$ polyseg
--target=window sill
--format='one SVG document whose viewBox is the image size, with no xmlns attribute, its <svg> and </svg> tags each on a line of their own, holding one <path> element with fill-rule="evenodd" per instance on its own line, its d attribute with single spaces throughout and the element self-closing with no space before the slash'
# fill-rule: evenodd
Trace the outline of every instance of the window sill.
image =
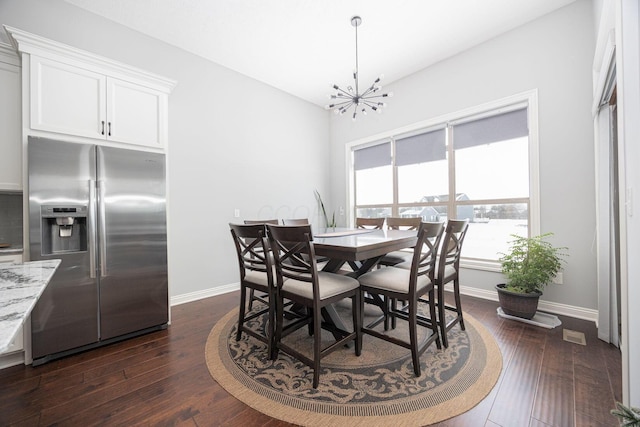
<svg viewBox="0 0 640 427">
<path fill-rule="evenodd" d="M 460 261 L 461 268 L 464 268 L 477 270 L 494 272 L 501 273 L 502 269 L 502 265 L 499 261 L 474 259 L 466 259 L 462 258 Z"/>
</svg>

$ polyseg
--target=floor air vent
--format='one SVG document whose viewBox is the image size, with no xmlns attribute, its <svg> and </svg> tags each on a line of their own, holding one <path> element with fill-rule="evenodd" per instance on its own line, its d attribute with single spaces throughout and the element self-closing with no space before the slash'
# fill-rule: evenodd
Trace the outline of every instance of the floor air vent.
<svg viewBox="0 0 640 427">
<path fill-rule="evenodd" d="M 567 329 L 563 329 L 563 339 L 566 341 L 573 343 L 582 345 L 586 345 L 586 341 L 585 334 L 581 332 L 571 330 Z"/>
</svg>

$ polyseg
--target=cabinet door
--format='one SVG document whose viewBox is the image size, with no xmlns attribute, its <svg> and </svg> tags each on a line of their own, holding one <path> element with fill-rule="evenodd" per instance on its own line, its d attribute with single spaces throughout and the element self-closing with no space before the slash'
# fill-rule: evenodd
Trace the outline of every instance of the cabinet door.
<svg viewBox="0 0 640 427">
<path fill-rule="evenodd" d="M 108 134 L 107 139 L 114 141 L 148 146 L 159 148 L 163 148 L 166 138 L 166 125 L 164 121 L 166 116 L 167 102 L 167 95 L 153 89 L 118 79 L 109 77 L 107 81 L 107 100 Z"/>
<path fill-rule="evenodd" d="M 0 61 L 0 175 L 0 190 L 22 190 L 22 148 L 21 125 L 21 88 L 20 67 Z"/>
<path fill-rule="evenodd" d="M 31 64 L 30 128 L 34 129 L 94 138 L 104 139 L 106 135 L 106 79 L 104 75 L 70 65 L 32 55 Z"/>
</svg>

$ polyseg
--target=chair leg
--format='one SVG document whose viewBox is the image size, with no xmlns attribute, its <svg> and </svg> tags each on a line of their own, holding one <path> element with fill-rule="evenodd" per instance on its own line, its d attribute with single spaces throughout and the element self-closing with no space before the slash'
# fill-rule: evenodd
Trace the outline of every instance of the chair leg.
<svg viewBox="0 0 640 427">
<path fill-rule="evenodd" d="M 390 301 L 390 313 L 394 313 L 392 312 L 397 309 L 397 300 L 393 297 Z M 395 316 L 396 315 L 391 314 L 391 329 L 396 329 L 397 324 L 397 320 Z"/>
<path fill-rule="evenodd" d="M 390 304 L 393 304 L 393 300 L 390 300 L 385 294 L 382 299 L 383 303 L 382 312 L 383 310 L 384 322 L 384 331 L 388 331 L 389 327 L 390 309 L 389 310 Z"/>
<path fill-rule="evenodd" d="M 446 311 L 444 297 L 444 284 L 440 283 L 437 286 L 437 292 L 438 320 L 438 324 L 440 328 L 440 333 L 442 340 L 442 344 L 444 348 L 448 348 L 448 344 L 446 326 Z"/>
<path fill-rule="evenodd" d="M 250 289 L 249 298 L 248 311 L 251 311 L 253 307 L 254 295 L 254 289 Z"/>
<path fill-rule="evenodd" d="M 355 352 L 356 356 L 360 356 L 362 347 L 362 315 L 361 311 L 362 307 L 360 291 L 358 289 L 352 299 L 352 315 L 354 331 L 356 333 L 355 344 Z"/>
<path fill-rule="evenodd" d="M 463 317 L 460 294 L 459 289 L 459 280 L 456 278 L 454 281 L 454 293 L 456 308 L 457 315 L 459 319 L 460 327 L 464 332 L 465 328 Z"/>
<path fill-rule="evenodd" d="M 239 341 L 241 339 L 242 329 L 244 322 L 245 315 L 246 295 L 246 287 L 241 284 L 240 302 L 239 309 L 238 321 L 236 337 L 236 341 Z"/>
<path fill-rule="evenodd" d="M 276 297 L 275 325 L 275 334 L 273 342 L 274 342 L 272 354 L 271 356 L 273 361 L 277 358 L 279 350 L 279 346 L 281 341 L 284 321 L 284 300 L 280 297 Z"/>
<path fill-rule="evenodd" d="M 435 293 L 434 289 L 431 289 L 428 293 L 431 324 L 432 333 L 436 335 L 436 343 L 437 349 L 441 349 L 442 347 L 440 336 L 438 329 L 438 324 L 436 316 L 436 312 Z"/>
<path fill-rule="evenodd" d="M 320 316 L 321 310 L 313 310 L 313 319 L 314 341 L 314 346 L 313 381 L 313 388 L 316 389 L 319 383 L 320 368 L 321 348 L 321 320 Z"/>
<path fill-rule="evenodd" d="M 268 325 L 268 331 L 267 329 L 268 339 L 268 352 L 270 360 L 275 360 L 277 357 L 275 337 L 276 323 L 276 309 L 277 299 L 273 292 L 270 292 L 269 297 Z"/>
<path fill-rule="evenodd" d="M 421 370 L 419 357 L 418 353 L 417 330 L 417 301 L 414 300 L 409 302 L 409 329 L 410 341 L 412 360 L 414 371 L 414 373 L 418 378 L 421 374 Z"/>
</svg>

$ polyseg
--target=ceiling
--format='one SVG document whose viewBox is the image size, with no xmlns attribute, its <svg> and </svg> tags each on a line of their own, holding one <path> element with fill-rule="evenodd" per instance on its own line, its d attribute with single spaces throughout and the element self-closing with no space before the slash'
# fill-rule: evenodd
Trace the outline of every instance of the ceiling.
<svg viewBox="0 0 640 427">
<path fill-rule="evenodd" d="M 358 28 L 359 73 L 362 86 L 369 85 L 379 75 L 384 73 L 383 85 L 395 81 L 571 3 L 576 0 L 284 0 L 64 0 L 69 3 L 205 58 L 323 107 L 334 83 L 344 87 L 352 83 L 351 73 L 355 67 L 355 30 L 350 21 L 353 15 L 361 15 L 362 23 Z"/>
</svg>

